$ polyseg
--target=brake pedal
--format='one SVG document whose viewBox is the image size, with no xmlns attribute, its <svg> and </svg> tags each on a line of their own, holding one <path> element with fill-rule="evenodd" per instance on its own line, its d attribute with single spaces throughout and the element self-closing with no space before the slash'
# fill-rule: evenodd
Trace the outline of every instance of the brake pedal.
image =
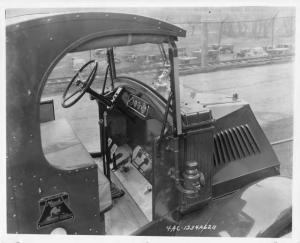
<svg viewBox="0 0 300 243">
<path fill-rule="evenodd" d="M 112 199 L 120 198 L 120 197 L 124 196 L 125 192 L 121 189 L 116 186 L 112 181 L 111 183 L 111 193 Z"/>
</svg>

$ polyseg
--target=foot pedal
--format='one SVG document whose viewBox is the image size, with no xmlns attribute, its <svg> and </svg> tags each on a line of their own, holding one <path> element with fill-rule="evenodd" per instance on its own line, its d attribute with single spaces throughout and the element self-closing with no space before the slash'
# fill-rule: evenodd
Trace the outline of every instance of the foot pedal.
<svg viewBox="0 0 300 243">
<path fill-rule="evenodd" d="M 111 183 L 111 189 L 112 199 L 114 199 L 122 197 L 125 193 L 122 189 L 120 189 L 113 183 Z"/>
<path fill-rule="evenodd" d="M 117 146 L 117 145 L 112 143 L 112 140 L 110 140 L 111 147 L 110 149 L 112 164 L 111 162 L 110 168 L 114 171 L 115 171 L 127 164 L 131 159 L 132 150 L 131 149 L 129 145 L 125 144 L 121 146 Z"/>
</svg>

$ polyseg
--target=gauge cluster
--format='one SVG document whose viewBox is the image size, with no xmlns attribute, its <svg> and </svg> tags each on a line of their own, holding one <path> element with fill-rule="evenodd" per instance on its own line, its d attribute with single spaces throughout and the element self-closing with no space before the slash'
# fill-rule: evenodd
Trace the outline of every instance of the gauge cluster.
<svg viewBox="0 0 300 243">
<path fill-rule="evenodd" d="M 144 118 L 146 118 L 148 115 L 150 105 L 145 101 L 139 97 L 134 95 L 130 94 L 127 104 L 128 107 L 140 116 Z"/>
</svg>

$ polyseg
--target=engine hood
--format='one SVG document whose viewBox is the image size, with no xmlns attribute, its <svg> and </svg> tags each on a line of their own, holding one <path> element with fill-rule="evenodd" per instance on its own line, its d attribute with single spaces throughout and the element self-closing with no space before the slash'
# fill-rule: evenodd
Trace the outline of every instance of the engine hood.
<svg viewBox="0 0 300 243">
<path fill-rule="evenodd" d="M 215 230 L 204 230 L 200 232 L 200 236 L 216 236 L 239 237 L 279 237 L 281 232 L 283 231 L 292 224 L 292 204 L 291 179 L 277 176 L 267 178 L 255 183 L 226 199 L 213 210 L 212 214 L 207 221 L 206 225 L 216 226 Z M 192 220 L 188 219 L 182 222 L 183 225 L 197 225 L 198 220 L 194 216 Z M 181 233 L 186 234 L 183 230 Z"/>
<path fill-rule="evenodd" d="M 208 110 L 211 110 L 214 119 L 218 119 L 238 109 L 247 104 L 244 100 L 240 99 L 237 94 L 230 94 L 226 95 L 222 94 L 201 92 L 197 91 L 183 85 L 180 85 L 181 109 L 183 113 L 187 114 L 204 112 Z"/>
</svg>

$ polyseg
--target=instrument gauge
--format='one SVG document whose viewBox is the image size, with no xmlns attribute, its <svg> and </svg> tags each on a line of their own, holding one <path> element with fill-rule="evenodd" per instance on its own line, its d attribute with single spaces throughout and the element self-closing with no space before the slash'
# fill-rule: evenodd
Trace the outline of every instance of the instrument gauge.
<svg viewBox="0 0 300 243">
<path fill-rule="evenodd" d="M 130 94 L 127 104 L 127 106 L 137 114 L 140 116 L 143 116 L 141 117 L 146 118 L 148 114 L 150 105 L 144 100 L 141 98 L 135 95 Z"/>
</svg>

